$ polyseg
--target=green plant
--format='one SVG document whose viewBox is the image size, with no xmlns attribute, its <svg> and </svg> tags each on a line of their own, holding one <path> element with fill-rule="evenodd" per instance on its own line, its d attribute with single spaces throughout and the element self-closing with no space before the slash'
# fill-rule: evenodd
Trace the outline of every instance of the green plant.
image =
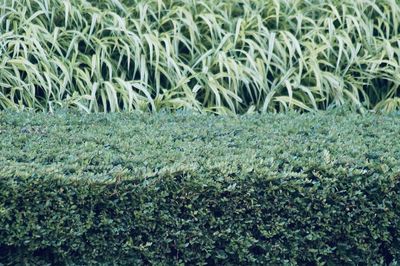
<svg viewBox="0 0 400 266">
<path fill-rule="evenodd" d="M 399 44 L 400 6 L 397 0 L 367 1 L 363 0 L 255 1 L 213 1 L 209 0 L 135 1 L 104 0 L 100 1 L 73 0 L 4 0 L 0 7 L 0 108 L 29 108 L 51 110 L 56 106 L 68 107 L 73 106 L 89 112 L 129 110 L 157 111 L 161 109 L 185 109 L 221 113 L 235 113 L 275 111 L 294 109 L 307 110 L 326 109 L 347 104 L 358 110 L 371 109 L 387 110 L 398 109 L 393 103 L 399 96 L 400 49 Z"/>
<path fill-rule="evenodd" d="M 240 116 L 235 119 L 221 116 L 180 114 L 172 116 L 167 114 L 106 114 L 76 115 L 60 112 L 53 115 L 3 112 L 0 116 L 0 262 L 6 265 L 25 264 L 119 264 L 212 265 L 287 264 L 325 264 L 329 265 L 358 264 L 388 264 L 400 260 L 400 142 L 396 141 L 400 127 L 398 115 L 369 115 L 363 116 L 338 112 L 327 114 L 284 114 Z"/>
</svg>

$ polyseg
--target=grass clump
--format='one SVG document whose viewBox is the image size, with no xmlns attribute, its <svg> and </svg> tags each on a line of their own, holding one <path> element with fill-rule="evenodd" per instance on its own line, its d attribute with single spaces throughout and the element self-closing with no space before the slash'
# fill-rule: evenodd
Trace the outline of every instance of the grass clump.
<svg viewBox="0 0 400 266">
<path fill-rule="evenodd" d="M 348 104 L 355 110 L 370 109 L 392 111 L 399 108 L 400 30 L 400 6 L 397 0 L 372 0 L 250 1 L 174 0 L 170 1 L 150 0 L 103 0 L 99 1 L 79 0 L 4 0 L 0 7 L 0 108 L 29 108 L 51 110 L 54 106 L 75 107 L 90 112 L 130 110 L 157 111 L 164 109 L 185 109 L 222 114 L 290 110 L 305 110 L 328 109 Z"/>
</svg>

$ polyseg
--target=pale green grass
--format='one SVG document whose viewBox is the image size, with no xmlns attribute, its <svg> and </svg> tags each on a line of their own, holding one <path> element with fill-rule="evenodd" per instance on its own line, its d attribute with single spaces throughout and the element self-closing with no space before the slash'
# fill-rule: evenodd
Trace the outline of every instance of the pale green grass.
<svg viewBox="0 0 400 266">
<path fill-rule="evenodd" d="M 400 2 L 396 0 L 311 0 L 307 1 L 287 0 L 219 0 L 138 0 L 132 1 L 110 0 L 91 1 L 79 0 L 3 0 L 0 9 L 0 108 L 29 108 L 50 110 L 56 106 L 75 107 L 88 112 L 131 110 L 156 111 L 165 108 L 215 112 L 220 114 L 275 111 L 294 109 L 306 110 L 327 109 L 345 105 L 361 111 L 371 109 L 391 111 L 400 108 Z"/>
</svg>

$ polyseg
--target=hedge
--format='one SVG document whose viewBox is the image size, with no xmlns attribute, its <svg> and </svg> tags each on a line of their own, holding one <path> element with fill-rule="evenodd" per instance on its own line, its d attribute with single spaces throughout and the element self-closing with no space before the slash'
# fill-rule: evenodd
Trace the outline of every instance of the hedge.
<svg viewBox="0 0 400 266">
<path fill-rule="evenodd" d="M 67 112 L 44 114 L 0 112 L 0 262 L 5 265 L 26 264 L 78 265 L 97 264 L 140 265 L 145 264 L 168 265 L 254 265 L 258 264 L 279 265 L 305 264 L 316 265 L 396 264 L 400 259 L 400 118 L 397 114 L 387 115 L 362 115 L 341 113 L 278 114 L 229 117 L 189 114 L 138 114 L 134 113 L 83 115 Z"/>
</svg>

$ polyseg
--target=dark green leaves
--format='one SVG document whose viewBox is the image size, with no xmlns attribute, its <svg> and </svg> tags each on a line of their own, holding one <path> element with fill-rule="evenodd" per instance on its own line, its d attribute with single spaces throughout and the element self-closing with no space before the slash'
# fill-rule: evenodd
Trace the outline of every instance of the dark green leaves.
<svg viewBox="0 0 400 266">
<path fill-rule="evenodd" d="M 52 115 L 2 112 L 0 119 L 0 262 L 10 265 L 32 263 L 72 264 L 111 263 L 132 265 L 143 264 L 219 264 L 245 265 L 256 264 L 386 264 L 400 260 L 400 167 L 399 116 L 395 114 L 388 116 L 327 113 L 248 116 L 233 118 L 185 114 L 171 115 L 116 114 L 83 116 L 65 112 Z"/>
</svg>

